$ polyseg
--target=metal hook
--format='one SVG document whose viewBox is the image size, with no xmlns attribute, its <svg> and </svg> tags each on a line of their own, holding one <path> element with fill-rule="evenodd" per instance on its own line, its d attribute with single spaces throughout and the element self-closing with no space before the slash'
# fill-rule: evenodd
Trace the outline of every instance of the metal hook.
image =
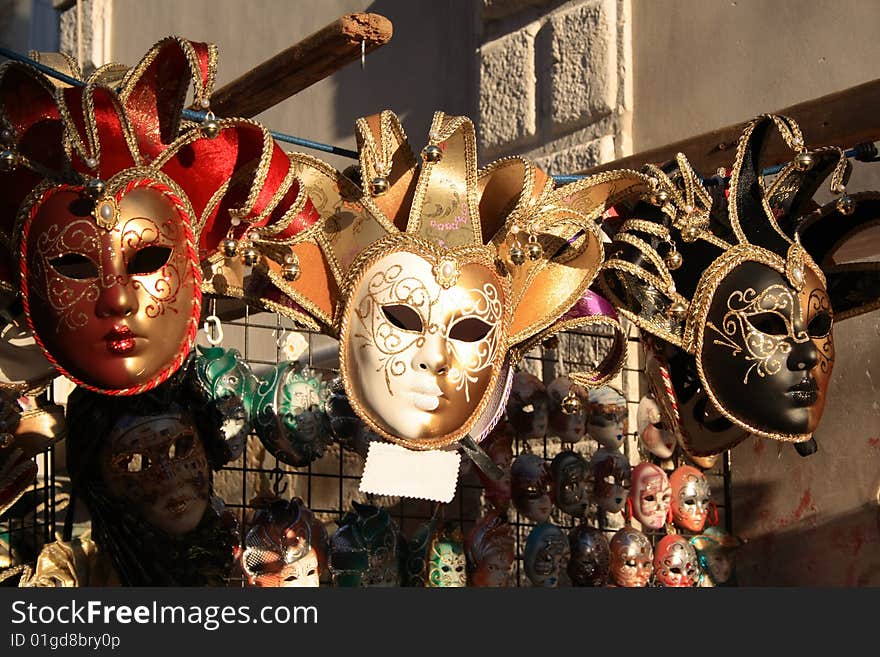
<svg viewBox="0 0 880 657">
<path fill-rule="evenodd" d="M 287 491 L 288 487 L 288 482 L 285 480 L 282 487 L 281 482 L 284 477 L 284 473 L 277 464 L 272 474 L 273 478 L 272 490 L 276 497 L 279 497 Z"/>
<path fill-rule="evenodd" d="M 215 347 L 223 341 L 223 330 L 220 318 L 213 314 L 206 317 L 203 327 L 208 343 Z M 216 336 L 212 335 L 216 332 Z M 213 325 L 213 331 L 211 328 Z"/>
<path fill-rule="evenodd" d="M 365 68 L 365 40 L 362 39 L 361 44 L 361 69 L 364 70 Z"/>
<path fill-rule="evenodd" d="M 278 332 L 275 342 L 278 349 L 283 349 L 284 345 L 283 342 L 285 337 L 287 333 L 287 328 L 282 326 L 279 333 L 277 328 L 274 332 Z"/>
</svg>

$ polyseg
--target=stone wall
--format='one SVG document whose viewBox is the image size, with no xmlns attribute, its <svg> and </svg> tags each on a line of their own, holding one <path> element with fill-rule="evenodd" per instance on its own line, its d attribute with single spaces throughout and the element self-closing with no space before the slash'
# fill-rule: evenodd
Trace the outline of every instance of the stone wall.
<svg viewBox="0 0 880 657">
<path fill-rule="evenodd" d="M 477 67 L 479 144 L 482 162 L 487 162 L 505 155 L 527 155 L 552 174 L 572 173 L 631 153 L 632 78 L 631 73 L 630 0 L 574 0 L 567 2 L 548 0 L 483 0 L 479 21 L 481 31 Z"/>
</svg>

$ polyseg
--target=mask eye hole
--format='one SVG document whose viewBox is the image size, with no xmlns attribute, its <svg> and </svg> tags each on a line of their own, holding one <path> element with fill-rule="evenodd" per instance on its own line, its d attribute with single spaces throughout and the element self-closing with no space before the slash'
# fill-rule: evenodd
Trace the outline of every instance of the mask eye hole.
<svg viewBox="0 0 880 657">
<path fill-rule="evenodd" d="M 486 337 L 493 327 L 489 324 L 475 317 L 470 317 L 461 320 L 455 323 L 450 330 L 448 338 L 465 342 L 477 342 Z"/>
<path fill-rule="evenodd" d="M 127 265 L 127 273 L 130 275 L 145 275 L 154 273 L 166 265 L 172 253 L 172 249 L 164 246 L 151 245 L 140 249 L 132 256 Z"/>
<path fill-rule="evenodd" d="M 768 335 L 779 336 L 783 336 L 788 335 L 788 327 L 786 322 L 781 316 L 776 313 L 770 312 L 764 312 L 749 317 L 748 321 L 756 330 Z"/>
<path fill-rule="evenodd" d="M 645 497 L 644 498 L 645 502 L 646 501 L 652 502 L 655 501 L 655 496 L 652 494 Z"/>
<path fill-rule="evenodd" d="M 192 435 L 187 434 L 178 437 L 173 441 L 169 447 L 168 455 L 170 460 L 181 459 L 187 457 L 192 451 L 194 444 L 194 440 Z"/>
<path fill-rule="evenodd" d="M 145 455 L 137 452 L 119 455 L 114 460 L 114 464 L 118 470 L 130 473 L 136 473 L 145 471 L 149 469 L 151 465 L 150 459 Z"/>
<path fill-rule="evenodd" d="M 810 322 L 807 329 L 808 334 L 812 338 L 823 338 L 829 335 L 831 331 L 832 321 L 831 315 L 826 312 L 821 312 L 814 317 Z"/>
<path fill-rule="evenodd" d="M 387 320 L 396 327 L 405 331 L 421 333 L 423 330 L 423 324 L 421 318 L 417 312 L 409 306 L 401 304 L 382 305 L 382 311 Z"/>
<path fill-rule="evenodd" d="M 99 274 L 98 268 L 94 261 L 89 257 L 79 253 L 68 253 L 49 260 L 49 264 L 61 275 L 68 278 L 78 280 L 84 280 L 97 278 Z"/>
</svg>

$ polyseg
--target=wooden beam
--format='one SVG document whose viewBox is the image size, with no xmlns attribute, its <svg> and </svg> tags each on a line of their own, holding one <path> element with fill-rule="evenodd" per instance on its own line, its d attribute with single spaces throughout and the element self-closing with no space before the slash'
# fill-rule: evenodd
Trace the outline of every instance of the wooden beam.
<svg viewBox="0 0 880 657">
<path fill-rule="evenodd" d="M 801 127 L 808 147 L 837 146 L 848 148 L 860 142 L 880 141 L 880 78 L 848 89 L 794 105 L 776 112 L 794 118 Z M 678 152 L 684 153 L 697 171 L 703 175 L 712 175 L 720 167 L 732 167 L 738 140 L 744 125 L 752 116 L 739 123 L 665 146 L 642 152 L 597 166 L 580 173 L 591 174 L 611 169 L 625 168 L 638 169 L 646 163 L 661 163 L 673 159 Z M 792 159 L 792 153 L 780 139 L 768 140 L 762 161 L 767 167 Z"/>
<path fill-rule="evenodd" d="M 211 108 L 218 116 L 250 118 L 332 74 L 344 66 L 360 59 L 362 41 L 368 54 L 391 40 L 393 31 L 391 22 L 379 14 L 357 13 L 344 16 L 262 63 L 215 92 L 211 99 Z"/>
</svg>

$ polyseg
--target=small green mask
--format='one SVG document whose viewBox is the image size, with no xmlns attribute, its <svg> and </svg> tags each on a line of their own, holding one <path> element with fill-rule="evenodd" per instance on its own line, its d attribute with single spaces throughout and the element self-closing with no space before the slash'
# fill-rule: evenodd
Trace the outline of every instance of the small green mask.
<svg viewBox="0 0 880 657">
<path fill-rule="evenodd" d="M 428 559 L 428 572 L 427 587 L 466 587 L 466 563 L 461 532 L 456 528 L 442 531 L 437 533 L 431 546 Z"/>
<path fill-rule="evenodd" d="M 296 372 L 296 363 L 288 361 L 274 366 L 260 378 L 253 404 L 252 419 L 257 434 L 270 453 L 286 464 L 296 467 L 307 465 L 323 455 L 330 438 L 329 420 L 325 412 L 325 406 L 330 394 L 330 386 L 308 367 Z"/>
</svg>

